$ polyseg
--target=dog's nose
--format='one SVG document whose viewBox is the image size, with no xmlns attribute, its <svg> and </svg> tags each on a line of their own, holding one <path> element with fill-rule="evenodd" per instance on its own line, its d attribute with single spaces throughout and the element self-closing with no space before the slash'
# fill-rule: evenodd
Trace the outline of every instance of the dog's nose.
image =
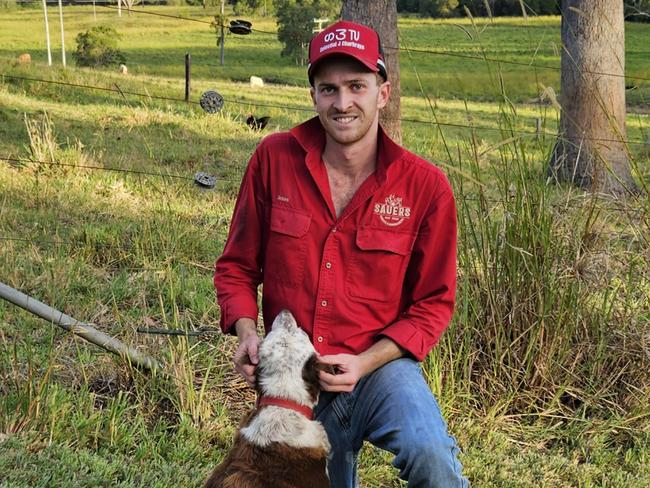
<svg viewBox="0 0 650 488">
<path fill-rule="evenodd" d="M 274 321 L 272 329 L 278 326 L 288 328 L 297 327 L 297 323 L 296 323 L 295 319 L 289 310 L 283 309 L 278 315 Z"/>
</svg>

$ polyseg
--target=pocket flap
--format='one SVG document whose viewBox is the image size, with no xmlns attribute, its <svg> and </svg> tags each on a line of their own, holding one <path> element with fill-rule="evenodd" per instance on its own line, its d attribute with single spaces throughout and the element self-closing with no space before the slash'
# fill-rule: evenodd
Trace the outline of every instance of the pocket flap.
<svg viewBox="0 0 650 488">
<path fill-rule="evenodd" d="M 360 249 L 368 251 L 386 251 L 402 255 L 407 255 L 411 253 L 415 238 L 414 234 L 406 232 L 397 232 L 393 230 L 386 230 L 374 228 L 361 228 L 357 230 L 356 243 Z"/>
<path fill-rule="evenodd" d="M 274 206 L 271 211 L 271 217 L 270 228 L 272 231 L 287 235 L 294 237 L 301 237 L 305 235 L 310 227 L 311 217 L 309 214 L 303 213 L 295 209 Z"/>
</svg>

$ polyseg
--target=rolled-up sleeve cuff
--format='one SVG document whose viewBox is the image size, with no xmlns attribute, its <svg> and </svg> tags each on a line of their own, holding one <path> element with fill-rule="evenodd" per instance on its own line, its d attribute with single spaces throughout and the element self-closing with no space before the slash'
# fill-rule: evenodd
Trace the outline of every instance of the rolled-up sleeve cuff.
<svg viewBox="0 0 650 488">
<path fill-rule="evenodd" d="M 389 326 L 381 332 L 381 336 L 389 338 L 412 355 L 417 361 L 423 361 L 426 356 L 435 344 L 429 337 L 425 337 L 419 329 L 411 322 L 407 320 L 402 320 L 394 323 Z"/>
<path fill-rule="evenodd" d="M 234 323 L 239 319 L 244 317 L 249 318 L 257 322 L 258 312 L 257 302 L 253 299 L 248 297 L 239 297 L 237 298 L 232 298 L 226 302 L 221 304 L 221 310 L 220 325 L 223 332 L 229 334 L 236 334 L 234 327 Z"/>
</svg>

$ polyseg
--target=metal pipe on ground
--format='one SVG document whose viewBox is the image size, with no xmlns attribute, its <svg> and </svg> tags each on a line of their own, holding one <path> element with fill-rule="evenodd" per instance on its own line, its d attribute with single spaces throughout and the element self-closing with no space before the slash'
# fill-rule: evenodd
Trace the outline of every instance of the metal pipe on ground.
<svg viewBox="0 0 650 488">
<path fill-rule="evenodd" d="M 136 366 L 153 371 L 161 370 L 162 366 L 157 360 L 130 347 L 117 339 L 97 330 L 89 324 L 81 322 L 5 284 L 0 282 L 0 297 L 28 311 L 49 322 L 57 325 L 108 351 L 116 354 Z"/>
</svg>

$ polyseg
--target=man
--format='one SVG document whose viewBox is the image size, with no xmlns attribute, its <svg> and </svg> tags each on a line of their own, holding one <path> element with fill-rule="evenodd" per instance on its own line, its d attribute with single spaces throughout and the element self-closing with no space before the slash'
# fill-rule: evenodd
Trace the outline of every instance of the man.
<svg viewBox="0 0 650 488">
<path fill-rule="evenodd" d="M 244 175 L 224 253 L 217 262 L 215 280 L 223 330 L 237 334 L 240 344 L 234 356 L 235 369 L 254 385 L 259 339 L 256 329 L 258 284 L 263 283 L 262 311 L 267 328 L 279 311 L 287 307 L 311 338 L 322 364 L 330 366 L 319 376 L 323 392 L 314 414 L 326 428 L 333 449 L 328 467 L 332 488 L 352 487 L 356 482 L 356 458 L 364 439 L 395 454 L 394 463 L 409 486 L 446 488 L 468 486 L 456 457 L 458 450 L 418 366 L 448 326 L 454 304 L 456 280 L 456 217 L 453 196 L 446 178 L 436 167 L 392 142 L 378 124 L 379 111 L 389 100 L 390 89 L 378 35 L 373 29 L 341 20 L 315 36 L 310 45 L 309 76 L 312 100 L 318 116 L 287 132 L 270 135 L 259 144 Z"/>
</svg>

